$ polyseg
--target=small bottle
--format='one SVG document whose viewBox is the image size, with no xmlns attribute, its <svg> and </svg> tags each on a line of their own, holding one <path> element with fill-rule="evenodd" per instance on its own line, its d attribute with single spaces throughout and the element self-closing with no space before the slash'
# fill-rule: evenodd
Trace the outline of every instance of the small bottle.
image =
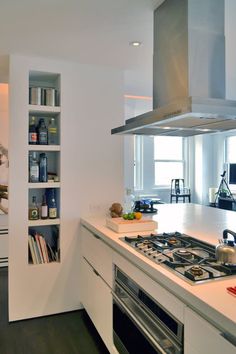
<svg viewBox="0 0 236 354">
<path fill-rule="evenodd" d="M 36 118 L 33 116 L 30 117 L 29 130 L 29 138 L 28 140 L 29 144 L 37 144 L 38 138 L 38 136 L 36 126 Z"/>
<path fill-rule="evenodd" d="M 50 219 L 54 219 L 57 218 L 57 208 L 55 196 L 55 190 L 53 189 L 51 189 L 48 200 L 48 214 Z"/>
<path fill-rule="evenodd" d="M 34 195 L 32 198 L 32 203 L 30 204 L 29 211 L 29 220 L 35 220 L 39 219 L 39 209 L 37 205 L 36 198 Z"/>
<path fill-rule="evenodd" d="M 55 118 L 51 118 L 48 126 L 48 144 L 51 145 L 56 145 L 57 143 L 57 128 L 55 120 Z"/>
<path fill-rule="evenodd" d="M 39 166 L 39 181 L 42 182 L 46 182 L 48 181 L 47 166 L 47 158 L 45 153 L 41 153 L 40 155 Z"/>
<path fill-rule="evenodd" d="M 41 209 L 41 219 L 47 219 L 48 217 L 48 207 L 46 199 L 46 195 L 44 193 L 43 197 Z"/>
<path fill-rule="evenodd" d="M 29 159 L 29 182 L 39 182 L 39 165 L 37 160 L 37 156 L 36 152 L 33 152 Z"/>
<path fill-rule="evenodd" d="M 38 144 L 43 145 L 47 145 L 48 143 L 48 131 L 45 123 L 44 118 L 40 118 L 38 126 Z"/>
</svg>

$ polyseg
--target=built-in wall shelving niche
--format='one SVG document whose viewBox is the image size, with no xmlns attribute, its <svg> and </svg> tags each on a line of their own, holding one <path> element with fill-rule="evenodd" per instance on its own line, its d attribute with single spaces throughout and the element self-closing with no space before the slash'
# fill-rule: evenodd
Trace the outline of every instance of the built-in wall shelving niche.
<svg viewBox="0 0 236 354">
<path fill-rule="evenodd" d="M 61 188 L 61 179 L 60 170 L 61 152 L 60 139 L 61 133 L 60 128 L 61 122 L 60 91 L 60 75 L 56 73 L 33 71 L 29 71 L 29 93 L 28 116 L 29 138 L 27 150 L 28 150 L 29 173 L 28 178 L 28 264 L 36 266 L 56 263 L 60 262 L 60 240 L 61 236 L 60 231 L 61 219 L 60 210 Z M 38 163 L 40 170 L 40 161 L 42 161 L 42 156 L 46 156 L 46 167 L 44 175 L 47 178 L 32 178 L 32 160 L 35 167 Z M 42 120 L 47 134 L 47 139 L 43 140 L 39 140 L 40 132 L 39 134 Z M 50 202 L 54 197 L 56 208 L 50 207 L 50 210 L 56 210 L 56 215 L 49 215 L 49 206 Z M 48 207 L 48 214 L 44 217 L 42 205 L 45 200 Z M 49 129 L 56 131 L 53 139 L 49 140 Z M 36 134 L 35 142 L 30 139 L 32 130 Z M 36 209 L 36 215 L 35 220 L 32 212 Z M 32 206 L 37 207 L 33 210 Z"/>
<path fill-rule="evenodd" d="M 60 240 L 59 236 L 60 226 L 57 224 L 53 225 L 33 225 L 29 227 L 28 240 L 28 261 L 30 265 L 36 265 L 51 264 L 56 262 L 60 262 Z"/>
</svg>

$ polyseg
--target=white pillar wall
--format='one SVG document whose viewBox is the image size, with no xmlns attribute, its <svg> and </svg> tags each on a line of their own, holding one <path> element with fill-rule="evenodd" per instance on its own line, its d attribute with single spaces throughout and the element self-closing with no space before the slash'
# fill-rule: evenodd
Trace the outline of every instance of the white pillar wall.
<svg viewBox="0 0 236 354">
<path fill-rule="evenodd" d="M 123 110 L 123 87 L 122 72 L 113 68 L 85 65 L 77 63 L 36 58 L 13 55 L 10 59 L 9 94 L 10 121 L 9 128 L 9 158 L 10 162 L 9 175 L 9 309 L 9 317 L 10 321 L 68 311 L 80 308 L 79 254 L 80 217 L 85 215 L 100 214 L 106 216 L 109 212 L 109 208 L 113 202 L 122 200 L 123 184 L 123 137 L 111 135 L 111 128 L 122 124 Z M 60 161 L 60 241 L 61 256 L 60 261 L 47 264 L 33 265 L 28 264 L 28 119 L 28 96 L 29 74 L 31 70 L 39 72 L 54 73 L 61 75 L 61 115 L 60 120 L 61 138 Z"/>
</svg>

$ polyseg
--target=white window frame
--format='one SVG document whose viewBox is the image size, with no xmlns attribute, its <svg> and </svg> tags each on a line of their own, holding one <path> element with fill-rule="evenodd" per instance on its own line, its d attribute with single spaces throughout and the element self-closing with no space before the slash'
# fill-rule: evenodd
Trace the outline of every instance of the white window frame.
<svg viewBox="0 0 236 354">
<path fill-rule="evenodd" d="M 188 178 L 189 178 L 187 169 L 188 163 L 188 140 L 184 137 L 182 143 L 183 144 L 182 151 L 182 155 L 183 155 L 181 160 L 154 160 L 154 137 L 148 136 L 140 136 L 136 135 L 134 140 L 136 145 L 136 156 L 134 156 L 134 161 L 136 168 L 136 185 L 134 189 L 136 193 L 141 194 L 156 194 L 156 191 L 163 189 L 163 190 L 170 189 L 170 183 L 165 185 L 155 185 L 155 161 L 168 162 L 183 162 L 183 177 L 185 180 L 185 182 L 188 186 Z"/>
<path fill-rule="evenodd" d="M 169 163 L 174 162 L 178 162 L 182 163 L 183 167 L 183 178 L 185 178 L 185 144 L 184 138 L 182 138 L 182 159 L 154 159 L 154 188 L 158 189 L 161 188 L 169 188 L 170 186 L 170 180 L 169 183 L 164 185 L 160 184 L 155 184 L 155 163 L 158 162 L 167 162 Z M 154 140 L 153 142 L 153 151 L 154 149 Z"/>
<path fill-rule="evenodd" d="M 135 144 L 134 151 L 134 189 L 137 190 L 142 190 L 143 188 L 143 136 L 137 135 L 135 136 L 134 137 L 134 146 Z"/>
<path fill-rule="evenodd" d="M 228 143 L 228 139 L 233 138 L 236 140 L 236 135 L 234 134 L 235 135 L 231 134 L 233 135 L 227 135 L 224 140 L 224 170 L 226 170 L 226 180 L 228 183 L 229 187 L 231 191 L 231 192 L 235 193 L 236 191 L 236 185 L 234 184 L 230 184 L 229 181 L 229 164 L 232 163 L 236 163 L 236 157 L 235 160 L 230 160 L 228 155 L 229 155 Z M 235 144 L 236 146 L 236 141 Z M 235 150 L 236 152 L 236 149 Z"/>
</svg>

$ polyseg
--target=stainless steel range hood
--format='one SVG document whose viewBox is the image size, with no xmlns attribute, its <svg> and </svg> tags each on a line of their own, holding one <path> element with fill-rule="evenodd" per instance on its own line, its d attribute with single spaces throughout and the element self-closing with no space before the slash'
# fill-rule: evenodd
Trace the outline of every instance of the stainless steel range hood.
<svg viewBox="0 0 236 354">
<path fill-rule="evenodd" d="M 130 134 L 153 135 L 184 136 L 183 137 L 209 133 L 220 132 L 236 129 L 236 101 L 225 100 L 225 49 L 224 26 L 224 0 L 166 0 L 154 11 L 154 55 L 153 78 L 153 102 L 154 110 L 127 120 L 124 126 L 112 129 L 111 134 Z"/>
</svg>

